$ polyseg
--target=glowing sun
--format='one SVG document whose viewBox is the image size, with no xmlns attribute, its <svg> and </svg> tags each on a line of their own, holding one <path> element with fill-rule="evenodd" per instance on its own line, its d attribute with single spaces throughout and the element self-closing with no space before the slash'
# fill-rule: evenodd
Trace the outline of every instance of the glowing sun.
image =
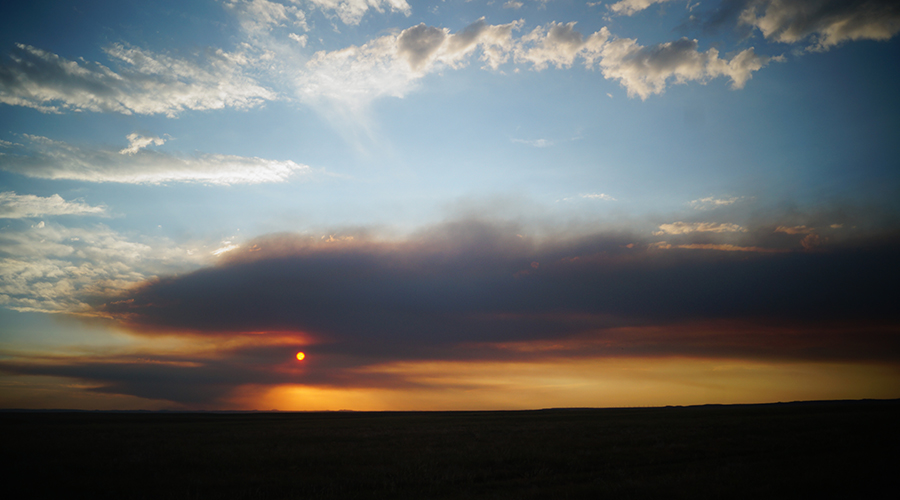
<svg viewBox="0 0 900 500">
<path fill-rule="evenodd" d="M 306 356 L 304 352 L 298 352 L 296 355 L 296 357 L 298 361 L 303 360 Z"/>
</svg>

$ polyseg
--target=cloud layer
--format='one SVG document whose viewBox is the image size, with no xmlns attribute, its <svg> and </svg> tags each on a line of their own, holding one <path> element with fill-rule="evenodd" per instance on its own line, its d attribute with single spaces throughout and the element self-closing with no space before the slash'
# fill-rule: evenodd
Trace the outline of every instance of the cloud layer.
<svg viewBox="0 0 900 500">
<path fill-rule="evenodd" d="M 214 334 L 255 331 L 296 331 L 364 353 L 383 343 L 392 350 L 470 342 L 500 342 L 564 338 L 616 327 L 715 319 L 753 319 L 778 323 L 888 319 L 890 299 L 881 292 L 895 273 L 887 270 L 887 259 L 895 242 L 865 250 L 807 253 L 797 246 L 795 251 L 754 257 L 737 256 L 697 243 L 683 247 L 692 251 L 658 250 L 622 236 L 589 235 L 568 241 L 541 241 L 519 236 L 520 228 L 465 221 L 432 228 L 405 242 L 381 243 L 357 238 L 331 243 L 287 235 L 259 239 L 240 252 L 231 252 L 227 265 L 153 283 L 125 297 L 98 306 L 100 310 L 140 329 L 189 330 Z"/>
<path fill-rule="evenodd" d="M 265 236 L 232 251 L 220 265 L 181 275 L 149 279 L 134 287 L 139 276 L 88 276 L 94 283 L 121 283 L 89 294 L 40 287 L 41 278 L 4 278 L 5 291 L 18 286 L 19 296 L 2 295 L 26 310 L 29 299 L 80 313 L 109 317 L 144 336 L 170 335 L 213 340 L 210 348 L 133 356 L 53 357 L 0 362 L 0 369 L 10 373 L 72 377 L 94 383 L 97 391 L 198 405 L 222 402 L 240 387 L 301 384 L 307 387 L 368 388 L 423 388 L 446 385 L 400 367 L 431 363 L 508 362 L 541 363 L 581 359 L 666 357 L 795 362 L 858 362 L 900 365 L 900 344 L 894 312 L 893 284 L 900 278 L 893 263 L 900 240 L 896 235 L 840 243 L 811 253 L 795 243 L 792 247 L 771 246 L 779 238 L 800 238 L 769 226 L 741 232 L 744 246 L 701 242 L 720 233 L 686 232 L 676 245 L 649 245 L 647 239 L 624 233 L 531 236 L 519 225 L 465 220 L 430 227 L 402 240 L 377 240 L 358 233 L 325 238 L 285 234 Z M 110 242 L 85 246 L 117 254 L 102 259 L 129 267 L 141 252 L 97 228 L 93 234 Z M 41 229 L 61 232 L 43 252 L 64 254 L 74 249 L 71 235 L 55 226 Z M 33 254 L 37 235 L 17 247 Z M 92 270 L 57 265 L 57 272 L 74 273 Z M 308 353 L 303 364 L 292 361 L 298 349 Z M 68 304 L 59 301 L 80 295 L 86 302 Z M 87 286 L 66 277 L 67 287 Z"/>
</svg>

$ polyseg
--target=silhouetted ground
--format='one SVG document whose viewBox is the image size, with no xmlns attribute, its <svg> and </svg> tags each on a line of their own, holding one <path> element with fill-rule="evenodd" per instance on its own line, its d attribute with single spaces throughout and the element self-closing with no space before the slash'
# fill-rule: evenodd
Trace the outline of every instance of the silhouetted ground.
<svg viewBox="0 0 900 500">
<path fill-rule="evenodd" d="M 253 413 L 249 414 L 175 413 L 1 412 L 0 421 L 4 466 L 6 498 L 35 498 L 49 494 L 57 498 L 309 498 L 313 499 L 392 498 L 802 498 L 850 496 L 857 498 L 896 498 L 900 478 L 900 400 L 628 409 L 578 409 L 502 412 Z"/>
</svg>

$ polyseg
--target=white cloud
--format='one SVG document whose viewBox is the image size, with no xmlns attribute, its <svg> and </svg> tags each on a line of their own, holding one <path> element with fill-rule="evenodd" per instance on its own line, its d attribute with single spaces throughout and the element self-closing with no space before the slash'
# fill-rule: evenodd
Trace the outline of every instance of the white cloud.
<svg viewBox="0 0 900 500">
<path fill-rule="evenodd" d="M 690 205 L 695 209 L 700 210 L 705 210 L 733 204 L 743 199 L 742 197 L 716 198 L 712 196 L 708 197 L 690 201 Z"/>
<path fill-rule="evenodd" d="M 30 142 L 29 146 L 23 147 L 23 154 L 0 156 L 0 169 L 36 178 L 76 180 L 90 182 L 110 182 L 136 184 L 156 184 L 170 182 L 194 182 L 219 185 L 283 182 L 293 175 L 309 173 L 310 167 L 290 161 L 281 161 L 229 155 L 209 154 L 190 157 L 183 157 L 139 148 L 130 154 L 100 149 L 84 149 L 45 137 L 24 135 Z"/>
<path fill-rule="evenodd" d="M 165 143 L 165 139 L 154 136 L 143 136 L 137 133 L 133 133 L 126 136 L 129 141 L 129 146 L 119 151 L 120 154 L 135 154 L 140 150 L 152 144 L 161 145 Z"/>
<path fill-rule="evenodd" d="M 306 65 L 306 71 L 298 78 L 297 86 L 302 97 L 308 99 L 324 98 L 357 107 L 376 97 L 385 96 L 402 97 L 413 88 L 417 80 L 438 66 L 461 67 L 467 63 L 467 59 L 480 47 L 482 60 L 489 67 L 496 68 L 507 60 L 512 47 L 512 31 L 518 28 L 520 21 L 502 25 L 487 25 L 482 18 L 458 33 L 452 34 L 445 28 L 428 27 L 424 23 L 404 30 L 398 34 L 377 38 L 361 46 L 351 46 L 337 51 L 318 51 Z"/>
<path fill-rule="evenodd" d="M 190 269 L 202 263 L 200 255 L 192 257 L 188 250 L 173 245 L 165 239 L 144 243 L 132 241 L 102 224 L 83 228 L 71 228 L 43 221 L 35 226 L 6 227 L 0 245 L 0 305 L 16 310 L 55 313 L 83 313 L 90 310 L 88 303 L 92 298 L 114 294 L 142 282 L 158 273 L 168 273 Z"/>
<path fill-rule="evenodd" d="M 45 198 L 33 195 L 19 195 L 14 192 L 10 191 L 0 193 L 0 219 L 24 218 L 31 217 L 61 215 L 101 215 L 105 213 L 105 208 L 101 206 L 93 206 L 77 201 L 65 201 L 58 193 Z"/>
<path fill-rule="evenodd" d="M 341 19 L 344 24 L 351 25 L 355 25 L 359 24 L 363 16 L 371 9 L 382 14 L 387 9 L 393 12 L 398 12 L 403 14 L 408 17 L 411 12 L 411 8 L 405 0 L 309 0 L 309 2 L 316 6 L 324 12 L 332 12 Z"/>
<path fill-rule="evenodd" d="M 742 88 L 753 72 L 765 66 L 772 58 L 757 55 L 752 47 L 737 54 L 730 60 L 720 59 L 714 47 L 703 53 L 697 50 L 698 41 L 685 38 L 677 41 L 641 47 L 634 39 L 620 38 L 606 43 L 601 52 L 600 66 L 606 78 L 618 80 L 626 89 L 630 97 L 637 96 L 644 100 L 651 95 L 663 93 L 667 84 L 671 81 L 677 84 L 689 81 L 699 81 L 703 83 L 710 79 L 720 76 L 728 76 L 732 81 L 732 88 L 737 89 Z"/>
<path fill-rule="evenodd" d="M 532 63 L 537 70 L 542 70 L 551 64 L 559 68 L 572 66 L 576 58 L 581 57 L 586 67 L 591 67 L 600 54 L 609 37 L 609 33 L 606 27 L 585 38 L 582 34 L 574 30 L 575 22 L 561 23 L 552 22 L 548 25 L 536 28 L 530 33 L 522 37 L 521 44 L 517 49 L 516 60 Z"/>
<path fill-rule="evenodd" d="M 621 1 L 608 6 L 608 9 L 615 14 L 620 15 L 630 16 L 655 4 L 667 2 L 670 0 L 619 0 Z"/>
<path fill-rule="evenodd" d="M 206 52 L 191 60 L 156 53 L 120 44 L 114 44 L 103 50 L 119 68 L 115 71 L 101 64 L 83 60 L 71 61 L 49 52 L 28 45 L 18 44 L 11 56 L 12 65 L 0 66 L 0 103 L 29 107 L 45 112 L 59 112 L 63 109 L 131 114 L 163 114 L 172 117 L 185 110 L 205 110 L 229 107 L 241 109 L 253 107 L 277 96 L 273 93 L 242 73 L 241 67 L 248 63 L 244 57 L 219 50 Z"/>
<path fill-rule="evenodd" d="M 546 139 L 529 140 L 512 138 L 512 142 L 517 143 L 525 144 L 534 147 L 540 148 L 549 147 L 555 145 L 554 141 Z"/>
<path fill-rule="evenodd" d="M 268 31 L 275 27 L 290 26 L 296 27 L 306 31 L 308 27 L 304 12 L 295 6 L 291 6 L 265 0 L 226 0 L 225 6 L 234 11 L 243 29 L 247 32 L 252 34 Z"/>
<path fill-rule="evenodd" d="M 618 201 L 610 195 L 603 193 L 592 193 L 590 194 L 582 194 L 580 197 L 588 199 L 593 199 L 607 201 Z"/>
<path fill-rule="evenodd" d="M 811 43 L 806 49 L 810 50 L 826 50 L 845 41 L 860 40 L 888 40 L 900 32 L 900 4 L 895 0 L 861 0 L 851 1 L 829 0 L 752 0 L 740 16 L 740 22 L 758 28 L 766 38 L 785 43 L 796 43 L 809 39 Z"/>
<path fill-rule="evenodd" d="M 510 9 L 518 10 L 519 8 L 523 7 L 524 4 L 522 2 L 514 0 L 508 0 L 505 4 L 504 2 L 503 8 Z"/>
<path fill-rule="evenodd" d="M 295 33 L 290 33 L 289 38 L 297 42 L 301 47 L 305 47 L 306 46 L 308 41 L 308 37 L 306 34 L 302 35 L 299 35 Z"/>
<path fill-rule="evenodd" d="M 659 226 L 659 231 L 652 233 L 656 235 L 673 234 L 671 235 L 686 234 L 697 232 L 710 232 L 714 233 L 737 232 L 746 232 L 746 229 L 739 225 L 728 223 L 720 223 L 706 222 L 690 223 L 678 221 L 668 224 L 663 224 Z"/>
</svg>

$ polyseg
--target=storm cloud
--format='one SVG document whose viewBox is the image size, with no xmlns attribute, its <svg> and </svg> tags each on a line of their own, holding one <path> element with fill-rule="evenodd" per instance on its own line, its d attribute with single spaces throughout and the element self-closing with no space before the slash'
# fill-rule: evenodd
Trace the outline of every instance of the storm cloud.
<svg viewBox="0 0 900 500">
<path fill-rule="evenodd" d="M 705 321 L 762 322 L 773 326 L 843 324 L 867 325 L 892 323 L 895 294 L 889 290 L 900 274 L 891 263 L 897 249 L 896 237 L 865 246 L 836 247 L 811 251 L 802 245 L 776 252 L 731 252 L 728 245 L 692 243 L 664 247 L 634 241 L 634 235 L 590 235 L 563 241 L 519 236 L 517 228 L 467 220 L 431 228 L 403 242 L 348 240 L 328 243 L 293 235 L 279 235 L 258 239 L 222 265 L 149 283 L 115 300 L 97 304 L 97 310 L 141 331 L 188 331 L 211 335 L 274 331 L 302 332 L 324 347 L 376 356 L 416 357 L 436 346 L 560 339 L 588 336 L 614 328 L 672 325 Z"/>
</svg>

